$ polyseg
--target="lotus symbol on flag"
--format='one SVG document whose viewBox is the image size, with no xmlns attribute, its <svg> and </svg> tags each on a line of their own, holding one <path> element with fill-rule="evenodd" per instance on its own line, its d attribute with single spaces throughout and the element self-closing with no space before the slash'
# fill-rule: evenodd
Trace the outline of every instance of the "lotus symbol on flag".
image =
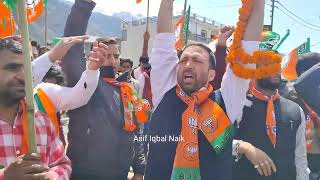
<svg viewBox="0 0 320 180">
<path fill-rule="evenodd" d="M 36 6 L 37 5 L 39 4 L 40 0 L 27 0 L 27 8 L 34 9 Z"/>
<path fill-rule="evenodd" d="M 44 9 L 45 3 L 43 3 L 47 1 L 41 0 L 28 0 L 26 1 L 27 3 L 27 10 L 28 22 L 31 23 L 35 21 L 40 17 L 41 17 L 42 13 Z"/>
</svg>

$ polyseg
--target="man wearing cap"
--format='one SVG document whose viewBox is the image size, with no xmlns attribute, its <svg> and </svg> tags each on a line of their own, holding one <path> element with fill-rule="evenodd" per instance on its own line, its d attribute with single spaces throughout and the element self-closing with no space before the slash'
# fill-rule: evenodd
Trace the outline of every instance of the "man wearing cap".
<svg viewBox="0 0 320 180">
<path fill-rule="evenodd" d="M 83 89 L 82 94 L 88 93 L 89 99 L 97 85 L 97 80 L 99 66 L 101 59 L 97 58 L 97 53 L 93 53 L 88 62 L 88 70 L 84 75 L 83 79 L 78 86 L 83 87 L 83 83 L 87 83 L 88 88 L 65 88 L 48 84 L 42 84 L 35 92 L 34 98 L 35 102 L 35 127 L 37 151 L 40 154 L 28 154 L 30 149 L 29 143 L 27 109 L 25 97 L 25 80 L 23 66 L 23 58 L 21 44 L 12 37 L 0 38 L 0 52 L 1 56 L 0 65 L 0 147 L 1 154 L 0 163 L 2 169 L 0 171 L 0 179 L 10 180 L 23 179 L 69 179 L 71 171 L 70 161 L 64 153 L 64 148 L 59 138 L 59 131 L 55 120 L 50 113 L 57 109 L 70 109 L 82 106 L 67 99 L 61 100 L 62 94 L 65 93 L 70 95 L 77 89 Z M 70 48 L 75 44 L 83 41 L 85 37 L 72 37 L 63 39 L 70 43 L 63 43 L 42 57 L 42 61 L 48 61 L 53 62 L 62 58 Z M 98 52 L 101 52 L 101 48 L 99 48 Z M 36 64 L 35 68 L 40 68 Z"/>
</svg>

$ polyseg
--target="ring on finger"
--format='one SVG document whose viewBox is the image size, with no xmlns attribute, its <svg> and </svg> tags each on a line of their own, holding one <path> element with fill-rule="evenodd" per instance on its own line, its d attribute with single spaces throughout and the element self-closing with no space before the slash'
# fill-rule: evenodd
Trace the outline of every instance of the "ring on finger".
<svg viewBox="0 0 320 180">
<path fill-rule="evenodd" d="M 260 166 L 257 164 L 253 167 L 256 169 Z"/>
</svg>

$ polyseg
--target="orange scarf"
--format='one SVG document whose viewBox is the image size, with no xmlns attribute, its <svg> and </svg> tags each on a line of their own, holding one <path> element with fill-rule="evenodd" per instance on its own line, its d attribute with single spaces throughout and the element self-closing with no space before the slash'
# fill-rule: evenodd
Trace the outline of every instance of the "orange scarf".
<svg viewBox="0 0 320 180">
<path fill-rule="evenodd" d="M 36 94 L 34 96 L 36 102 L 39 110 L 40 111 L 47 114 L 47 115 L 51 121 L 52 124 L 54 125 L 55 131 L 59 137 L 60 133 L 60 125 L 57 116 L 56 108 L 55 108 L 47 94 L 44 91 L 40 89 L 38 89 Z"/>
<path fill-rule="evenodd" d="M 307 152 L 310 152 L 315 139 L 319 137 L 320 137 L 320 119 L 319 115 L 315 112 L 313 110 L 306 102 L 303 102 L 308 112 L 306 119 L 306 138 Z M 320 150 L 320 146 L 319 144 L 319 148 Z"/>
<path fill-rule="evenodd" d="M 279 93 L 278 92 L 275 94 L 270 98 L 259 91 L 255 88 L 252 88 L 251 94 L 261 101 L 265 101 L 268 102 L 267 110 L 266 119 L 267 132 L 270 140 L 274 147 L 276 143 L 276 123 L 274 105 L 274 101 L 279 99 L 280 97 Z"/>
<path fill-rule="evenodd" d="M 176 154 L 174 162 L 174 166 L 171 178 L 173 180 L 188 179 L 197 180 L 201 179 L 199 165 L 199 163 L 198 129 L 203 133 L 217 154 L 222 152 L 227 141 L 232 138 L 233 130 L 232 124 L 223 110 L 220 106 L 209 98 L 210 94 L 213 92 L 213 88 L 210 84 L 207 88 L 194 93 L 190 96 L 186 95 L 178 85 L 175 93 L 189 106 L 182 115 L 182 127 L 180 136 L 184 138 L 184 141 L 179 141 L 176 150 Z"/>
<path fill-rule="evenodd" d="M 151 111 L 150 105 L 147 100 L 143 100 L 137 92 L 127 83 L 123 82 L 119 82 L 112 78 L 104 78 L 103 80 L 107 83 L 116 86 L 120 87 L 122 102 L 124 110 L 124 119 L 125 121 L 123 129 L 129 132 L 133 132 L 136 129 L 137 125 L 134 121 L 134 116 L 137 120 L 138 124 L 140 124 L 144 123 L 148 121 L 150 117 Z"/>
<path fill-rule="evenodd" d="M 60 127 L 56 114 L 55 108 L 50 99 L 44 91 L 40 89 L 38 89 L 36 95 L 35 93 L 34 98 L 37 104 L 38 108 L 40 112 L 46 113 L 54 127 L 55 131 L 58 136 L 60 135 Z M 26 154 L 29 152 L 30 148 L 29 137 L 28 120 L 26 106 L 26 102 L 24 98 L 20 103 L 22 111 L 22 124 L 23 132 L 21 148 L 21 152 L 22 154 Z"/>
</svg>

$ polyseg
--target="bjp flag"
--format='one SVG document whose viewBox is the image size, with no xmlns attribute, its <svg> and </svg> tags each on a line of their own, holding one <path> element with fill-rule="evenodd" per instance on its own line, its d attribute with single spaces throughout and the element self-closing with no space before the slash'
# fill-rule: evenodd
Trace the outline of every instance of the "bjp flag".
<svg viewBox="0 0 320 180">
<path fill-rule="evenodd" d="M 40 18 L 43 12 L 44 8 L 46 5 L 46 0 L 27 0 L 27 13 L 28 23 L 30 24 L 37 20 L 39 18 Z"/>
<path fill-rule="evenodd" d="M 2 1 L 0 1 L 0 38 L 2 38 L 8 36 L 9 36 L 15 33 L 15 23 L 13 18 L 11 18 L 11 16 L 10 9 L 6 6 L 4 5 Z"/>
<path fill-rule="evenodd" d="M 176 42 L 175 46 L 177 50 L 181 50 L 187 45 L 188 41 L 189 29 L 190 11 L 190 8 L 192 7 L 189 6 L 188 10 L 185 15 L 180 17 L 175 26 L 175 30 Z"/>
<path fill-rule="evenodd" d="M 288 55 L 284 57 L 281 66 L 281 73 L 284 78 L 289 81 L 296 80 L 297 78 L 296 66 L 298 61 L 298 58 L 303 54 L 310 52 L 310 38 L 308 38 L 307 41 L 298 47 L 292 50 Z"/>
<path fill-rule="evenodd" d="M 136 0 L 137 5 L 138 4 L 142 2 L 142 0 Z"/>
</svg>

